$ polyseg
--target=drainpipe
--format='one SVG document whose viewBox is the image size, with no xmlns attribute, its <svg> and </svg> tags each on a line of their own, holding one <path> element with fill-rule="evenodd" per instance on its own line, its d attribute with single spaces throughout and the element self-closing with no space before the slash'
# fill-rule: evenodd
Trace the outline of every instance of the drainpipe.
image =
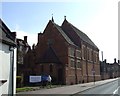
<svg viewBox="0 0 120 96">
<path fill-rule="evenodd" d="M 11 52 L 12 56 L 11 58 L 12 60 L 12 68 L 11 66 L 12 70 L 11 68 L 12 72 L 12 77 L 11 75 L 12 79 L 12 83 L 11 81 L 12 85 L 11 83 L 12 87 L 11 85 L 12 91 L 11 89 L 12 93 L 11 91 L 11 96 L 14 96 L 14 47 L 12 46 L 11 45 L 9 49 L 12 53 Z"/>
<path fill-rule="evenodd" d="M 11 52 L 13 52 L 12 61 L 12 96 L 14 95 L 14 50 Z"/>
</svg>

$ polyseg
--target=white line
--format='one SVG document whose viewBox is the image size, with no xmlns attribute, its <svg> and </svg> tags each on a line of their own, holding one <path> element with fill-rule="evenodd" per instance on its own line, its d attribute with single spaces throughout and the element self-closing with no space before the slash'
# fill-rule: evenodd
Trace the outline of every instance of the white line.
<svg viewBox="0 0 120 96">
<path fill-rule="evenodd" d="M 112 93 L 115 94 L 117 92 L 120 87 L 120 86 Z"/>
</svg>

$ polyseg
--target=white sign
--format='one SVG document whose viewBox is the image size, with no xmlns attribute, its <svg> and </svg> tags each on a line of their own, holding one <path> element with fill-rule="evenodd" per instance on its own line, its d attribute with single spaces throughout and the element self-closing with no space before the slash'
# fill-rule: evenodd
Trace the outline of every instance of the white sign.
<svg viewBox="0 0 120 96">
<path fill-rule="evenodd" d="M 41 81 L 41 76 L 30 76 L 29 78 L 29 82 L 32 83 L 42 82 Z"/>
</svg>

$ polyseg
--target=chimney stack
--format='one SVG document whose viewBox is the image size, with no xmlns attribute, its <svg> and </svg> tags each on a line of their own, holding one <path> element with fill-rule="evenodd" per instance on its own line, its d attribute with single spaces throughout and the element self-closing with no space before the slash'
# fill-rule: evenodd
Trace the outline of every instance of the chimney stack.
<svg viewBox="0 0 120 96">
<path fill-rule="evenodd" d="M 118 63 L 120 63 L 120 60 L 118 60 Z"/>
<path fill-rule="evenodd" d="M 104 60 L 105 64 L 107 61 L 105 58 Z"/>
<path fill-rule="evenodd" d="M 27 36 L 24 36 L 24 40 L 26 44 L 27 42 Z"/>
<path fill-rule="evenodd" d="M 116 58 L 114 58 L 114 63 L 116 63 Z"/>
<path fill-rule="evenodd" d="M 42 35 L 42 33 L 38 33 L 38 42 L 39 44 L 42 38 L 43 33 Z"/>
</svg>

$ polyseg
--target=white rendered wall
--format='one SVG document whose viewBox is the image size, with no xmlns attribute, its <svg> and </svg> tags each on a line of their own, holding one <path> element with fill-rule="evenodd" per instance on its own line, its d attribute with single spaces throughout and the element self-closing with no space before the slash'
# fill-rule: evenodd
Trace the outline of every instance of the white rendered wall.
<svg viewBox="0 0 120 96">
<path fill-rule="evenodd" d="M 7 80 L 7 82 L 2 85 L 0 83 L 0 96 L 3 94 L 11 94 L 12 92 L 12 64 L 13 60 L 12 62 L 13 57 L 12 59 L 13 55 L 12 57 L 13 53 L 12 55 L 13 52 L 11 51 L 9 51 L 9 46 L 4 44 L 0 42 L 0 80 Z M 14 61 L 14 66 L 15 64 L 14 69 L 14 93 L 15 95 L 16 85 L 16 60 L 15 58 Z M 16 54 L 15 56 L 16 53 L 16 50 L 14 50 L 14 57 L 16 58 Z"/>
</svg>

